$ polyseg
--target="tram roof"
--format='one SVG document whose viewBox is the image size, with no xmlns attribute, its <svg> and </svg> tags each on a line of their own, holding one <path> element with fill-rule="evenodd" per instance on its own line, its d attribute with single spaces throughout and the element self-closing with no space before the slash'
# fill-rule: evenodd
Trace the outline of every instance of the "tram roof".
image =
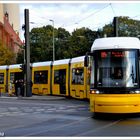
<svg viewBox="0 0 140 140">
<path fill-rule="evenodd" d="M 104 38 L 96 39 L 93 43 L 93 44 L 91 48 L 91 52 L 95 51 L 93 50 L 97 50 L 112 49 L 140 49 L 140 40 L 138 38 L 132 37 L 110 37 L 108 38 Z"/>
<path fill-rule="evenodd" d="M 45 66 L 50 66 L 51 65 L 51 61 L 47 61 L 43 62 L 37 62 L 32 64 L 32 67 Z"/>
<path fill-rule="evenodd" d="M 81 57 L 76 57 L 71 59 L 71 63 L 84 62 L 84 60 L 85 56 L 79 56 Z"/>
<path fill-rule="evenodd" d="M 15 65 L 11 65 L 10 64 L 9 69 L 20 68 L 20 65 L 22 64 L 13 64 Z"/>
<path fill-rule="evenodd" d="M 53 62 L 53 65 L 56 65 L 67 64 L 70 62 L 70 59 L 65 59 L 61 60 L 57 60 Z"/>
<path fill-rule="evenodd" d="M 13 64 L 15 65 L 11 65 L 10 64 L 9 69 L 13 69 L 20 68 L 20 65 L 22 64 Z"/>
<path fill-rule="evenodd" d="M 6 65 L 2 65 L 4 66 L 0 66 L 0 68 L 1 70 L 6 69 L 9 67 Z"/>
</svg>

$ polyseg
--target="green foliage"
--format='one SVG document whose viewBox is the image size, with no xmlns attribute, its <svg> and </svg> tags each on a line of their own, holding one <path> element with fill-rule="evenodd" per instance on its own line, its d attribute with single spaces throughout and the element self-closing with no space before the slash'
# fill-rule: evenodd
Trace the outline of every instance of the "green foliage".
<svg viewBox="0 0 140 140">
<path fill-rule="evenodd" d="M 135 37 L 139 37 L 140 33 L 140 21 L 131 19 L 128 17 L 124 17 L 120 16 L 122 17 L 118 17 L 118 31 L 119 29 L 118 34 L 120 37 L 126 36 Z M 106 33 L 107 37 L 111 37 L 114 36 L 113 22 L 104 26 L 102 32 L 101 30 L 102 38 Z"/>
<path fill-rule="evenodd" d="M 89 30 L 91 29 L 86 28 L 82 27 L 84 28 L 76 29 L 73 33 L 72 31 L 72 35 L 70 39 L 70 49 L 69 54 L 70 52 L 70 57 L 72 57 L 81 56 L 86 54 L 86 52 L 89 52 L 92 44 L 95 39 L 96 37 L 97 39 L 97 35 L 96 32 Z"/>
<path fill-rule="evenodd" d="M 0 60 L 0 65 L 8 65 L 13 64 L 16 62 L 16 58 L 15 60 L 16 56 L 11 49 L 7 48 L 7 47 L 2 45 L 2 43 L 0 43 L 0 57 L 1 55 Z"/>
<path fill-rule="evenodd" d="M 24 63 L 24 51 L 19 51 L 17 55 L 16 62 L 17 64 L 22 63 Z"/>
</svg>

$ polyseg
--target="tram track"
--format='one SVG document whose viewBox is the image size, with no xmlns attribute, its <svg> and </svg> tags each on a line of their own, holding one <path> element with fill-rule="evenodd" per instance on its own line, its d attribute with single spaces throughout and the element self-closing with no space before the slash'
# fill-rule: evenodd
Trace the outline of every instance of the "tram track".
<svg viewBox="0 0 140 140">
<path fill-rule="evenodd" d="M 90 130 L 82 133 L 78 133 L 78 134 L 74 136 L 91 136 L 89 135 L 98 131 L 100 131 L 104 129 L 108 129 L 107 128 L 117 124 L 118 123 L 124 119 L 120 119 L 116 121 L 115 121 L 100 127 L 94 128 L 94 130 Z"/>
<path fill-rule="evenodd" d="M 55 131 L 54 132 L 58 130 L 63 129 L 66 127 L 67 130 L 67 127 L 73 126 L 86 121 L 92 118 L 90 117 L 88 117 L 86 118 L 83 119 L 83 118 L 77 121 L 77 120 L 71 123 L 65 124 L 54 128 L 50 128 L 45 130 L 42 130 L 40 131 L 27 134 L 24 136 L 41 136 L 42 134 L 44 135 L 46 133 L 51 132 Z M 90 134 L 100 131 L 104 129 L 106 129 L 110 127 L 115 125 L 121 121 L 123 120 L 121 119 L 114 121 L 105 125 L 103 125 L 100 127 L 94 128 L 94 131 L 93 129 L 85 132 L 85 131 L 77 134 L 71 135 L 74 137 L 89 136 L 90 136 Z"/>
<path fill-rule="evenodd" d="M 50 131 L 55 131 L 65 127 L 67 127 L 78 124 L 79 123 L 87 120 L 91 118 L 92 117 L 89 117 L 85 118 L 83 120 L 83 118 L 77 121 L 77 120 L 71 123 L 66 124 L 53 128 L 51 128 L 44 130 L 36 132 L 26 134 L 25 136 L 37 136 L 43 133 L 46 133 Z M 23 137 L 24 137 L 24 136 L 23 135 Z"/>
</svg>

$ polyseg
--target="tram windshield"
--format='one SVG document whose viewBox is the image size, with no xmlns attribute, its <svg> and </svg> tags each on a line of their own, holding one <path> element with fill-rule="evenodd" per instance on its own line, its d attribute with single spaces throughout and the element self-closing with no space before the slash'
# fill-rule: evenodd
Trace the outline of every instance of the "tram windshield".
<svg viewBox="0 0 140 140">
<path fill-rule="evenodd" d="M 138 83 L 137 64 L 138 56 L 136 50 L 123 51 L 113 50 L 107 50 L 103 51 L 97 51 L 96 56 L 95 62 L 97 67 L 96 72 L 96 79 L 97 81 L 96 86 L 99 87 L 107 88 L 111 87 L 114 88 L 118 87 L 123 88 L 129 87 L 127 88 L 134 87 L 132 88 L 138 87 Z"/>
</svg>

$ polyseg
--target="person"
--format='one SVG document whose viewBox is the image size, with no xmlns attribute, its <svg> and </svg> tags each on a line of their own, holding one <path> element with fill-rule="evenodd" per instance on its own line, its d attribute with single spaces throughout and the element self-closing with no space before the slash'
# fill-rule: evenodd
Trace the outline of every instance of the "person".
<svg viewBox="0 0 140 140">
<path fill-rule="evenodd" d="M 11 80 L 9 84 L 9 88 L 8 92 L 9 96 L 12 96 L 12 82 Z"/>
<path fill-rule="evenodd" d="M 19 82 L 20 94 L 22 96 L 24 96 L 24 83 L 23 79 L 20 79 Z"/>
<path fill-rule="evenodd" d="M 14 84 L 15 86 L 15 96 L 18 96 L 18 92 L 19 84 L 19 80 L 15 80 Z"/>
</svg>

